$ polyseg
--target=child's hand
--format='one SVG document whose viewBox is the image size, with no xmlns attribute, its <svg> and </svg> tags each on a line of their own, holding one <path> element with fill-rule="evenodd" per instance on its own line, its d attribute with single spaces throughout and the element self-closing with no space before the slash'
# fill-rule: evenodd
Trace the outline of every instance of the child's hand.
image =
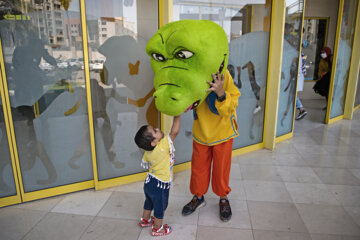
<svg viewBox="0 0 360 240">
<path fill-rule="evenodd" d="M 217 74 L 212 74 L 213 82 L 207 81 L 210 86 L 210 88 L 205 91 L 207 92 L 212 91 L 216 93 L 218 97 L 222 97 L 225 93 L 224 88 L 223 90 L 224 79 L 224 75 L 220 76 L 220 74 L 218 71 Z"/>
</svg>

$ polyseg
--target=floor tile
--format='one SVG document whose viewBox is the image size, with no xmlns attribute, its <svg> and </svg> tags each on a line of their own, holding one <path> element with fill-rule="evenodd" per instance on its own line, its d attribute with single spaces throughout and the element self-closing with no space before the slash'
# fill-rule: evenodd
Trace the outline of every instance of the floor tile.
<svg viewBox="0 0 360 240">
<path fill-rule="evenodd" d="M 276 169 L 279 174 L 284 182 L 288 182 L 307 183 L 321 183 L 321 181 L 317 175 L 315 173 L 312 168 L 308 167 L 294 167 L 276 166 Z"/>
<path fill-rule="evenodd" d="M 360 228 L 354 221 L 347 213 L 342 206 L 332 206 L 309 204 L 295 204 L 306 226 L 310 233 L 327 234 L 347 235 L 354 236 L 360 236 Z"/>
<path fill-rule="evenodd" d="M 235 240 L 233 239 L 240 240 L 253 240 L 253 235 L 251 230 L 247 230 L 232 228 L 209 227 L 202 226 L 198 226 L 197 233 L 197 240 L 208 240 L 212 239 L 231 240 Z"/>
<path fill-rule="evenodd" d="M 360 185 L 360 180 L 355 177 L 349 170 L 345 169 L 325 168 L 312 168 L 324 184 L 346 185 Z"/>
<path fill-rule="evenodd" d="M 243 184 L 244 182 L 245 191 L 247 200 L 259 201 L 280 202 L 292 202 L 292 200 L 283 182 L 276 182 L 254 181 L 244 181 Z"/>
<path fill-rule="evenodd" d="M 336 185 L 328 185 L 328 188 L 333 192 L 335 196 L 342 205 L 347 206 L 355 206 L 360 207 L 360 186 L 354 186 Z"/>
<path fill-rule="evenodd" d="M 94 220 L 81 237 L 80 240 L 98 240 L 96 239 L 106 240 L 125 239 L 129 240 L 134 239 L 138 239 L 141 231 L 141 228 L 137 225 L 138 221 L 132 220 L 126 220 L 109 218 L 97 217 Z"/>
<path fill-rule="evenodd" d="M 282 180 L 279 174 L 274 166 L 260 165 L 243 165 L 240 167 L 242 176 L 244 180 L 248 180 L 267 181 L 278 181 L 282 182 Z"/>
<path fill-rule="evenodd" d="M 113 218 L 117 218 L 134 220 L 138 220 L 142 216 L 145 197 L 144 193 L 139 193 L 117 192 L 113 192 L 111 196 L 98 214 L 97 216 Z"/>
<path fill-rule="evenodd" d="M 18 240 L 22 239 L 24 235 L 32 229 L 48 212 L 42 211 L 37 211 L 26 209 L 6 208 L 2 208 L 4 209 L 0 209 L 0 239 L 5 240 Z"/>
<path fill-rule="evenodd" d="M 302 158 L 299 153 L 293 154 L 288 154 L 283 153 L 279 154 L 275 154 L 274 157 L 273 161 L 273 165 L 280 166 L 297 166 L 304 167 L 309 165 L 302 159 Z"/>
<path fill-rule="evenodd" d="M 53 213 L 48 213 L 24 238 L 24 240 L 65 240 L 78 240 L 85 231 L 86 229 L 92 222 L 94 217 L 90 216 L 75 215 L 71 214 Z"/>
<path fill-rule="evenodd" d="M 311 234 L 312 240 L 359 240 L 359 237 L 357 236 L 352 236 L 336 235 L 320 234 Z"/>
<path fill-rule="evenodd" d="M 205 226 L 209 226 L 225 228 L 234 228 L 247 229 L 251 229 L 251 227 L 248 210 L 247 206 L 246 201 L 236 200 L 231 200 L 230 203 L 232 211 L 232 218 L 228 222 L 224 222 L 220 220 L 219 213 L 219 199 L 208 199 L 206 206 L 200 209 L 198 225 Z"/>
<path fill-rule="evenodd" d="M 254 230 L 267 230 L 276 231 L 299 232 L 306 233 L 308 232 L 294 204 L 292 203 L 281 203 L 265 202 L 247 201 L 251 220 L 252 225 Z"/>
<path fill-rule="evenodd" d="M 331 190 L 325 185 L 323 184 L 313 184 L 291 183 L 285 183 L 287 189 L 291 196 L 291 197 L 295 203 L 307 203 L 312 204 L 335 205 L 340 205 L 340 203 L 335 197 Z"/>
<path fill-rule="evenodd" d="M 254 240 L 311 240 L 311 238 L 309 234 L 308 233 L 304 233 L 286 232 L 282 231 L 254 230 Z"/>
<path fill-rule="evenodd" d="M 38 200 L 33 201 L 15 205 L 10 207 L 13 208 L 25 209 L 34 210 L 44 211 L 48 212 L 52 210 L 65 196 L 55 196 L 57 197 L 52 197 L 44 199 Z"/>
<path fill-rule="evenodd" d="M 356 223 L 360 226 L 360 207 L 344 207 L 347 213 L 353 218 Z"/>
<path fill-rule="evenodd" d="M 75 214 L 85 215 L 96 216 L 101 209 L 104 205 L 112 193 L 105 191 L 98 191 L 91 190 L 87 191 L 84 191 L 68 195 L 62 200 L 53 208 L 51 212 Z"/>
</svg>

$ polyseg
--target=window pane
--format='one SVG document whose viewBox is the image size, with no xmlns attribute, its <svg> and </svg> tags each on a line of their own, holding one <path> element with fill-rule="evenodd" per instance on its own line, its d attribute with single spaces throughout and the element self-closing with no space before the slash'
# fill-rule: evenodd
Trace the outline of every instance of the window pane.
<svg viewBox="0 0 360 240">
<path fill-rule="evenodd" d="M 1 98 L 0 99 L 0 151 L 1 155 L 0 160 L 0 198 L 3 197 L 11 196 L 16 195 L 16 187 L 14 181 L 13 169 L 11 164 L 11 160 L 9 150 L 8 140 L 5 125 L 5 121 L 3 112 L 3 108 Z"/>
<path fill-rule="evenodd" d="M 146 54 L 145 49 L 147 42 L 158 29 L 158 5 L 156 0 L 137 0 L 132 1 L 112 0 L 99 1 L 95 0 L 86 0 L 86 6 L 87 26 L 88 28 L 89 64 L 95 135 L 95 139 L 99 180 L 107 179 L 145 171 L 140 165 L 142 154 L 134 141 L 135 134 L 142 125 L 149 124 L 155 127 L 159 126 L 159 114 L 155 107 L 152 95 L 153 91 L 153 74 L 150 64 L 150 57 Z"/>
<path fill-rule="evenodd" d="M 330 116 L 332 118 L 343 115 L 344 111 L 344 107 L 347 88 L 348 78 L 350 66 L 350 61 L 353 42 L 353 38 L 356 20 L 358 1 L 356 0 L 344 0 L 343 14 L 341 24 L 341 29 L 339 42 L 338 47 L 338 53 L 336 63 L 336 69 L 334 82 L 332 102 Z"/>
<path fill-rule="evenodd" d="M 174 21 L 185 19 L 205 19 L 210 20 L 220 25 L 224 30 L 227 36 L 229 44 L 229 62 L 228 69 L 233 78 L 235 84 L 241 93 L 237 110 L 237 117 L 239 137 L 234 139 L 233 148 L 236 149 L 262 142 L 263 137 L 264 119 L 265 99 L 268 61 L 269 43 L 271 4 L 271 0 L 262 0 L 252 1 L 248 0 L 236 1 L 200 1 L 184 1 L 174 0 L 173 13 Z M 176 140 L 177 156 L 177 163 L 189 161 L 191 157 L 192 140 L 191 133 L 191 129 L 193 118 L 192 113 L 187 113 L 182 116 L 181 130 Z"/>
<path fill-rule="evenodd" d="M 14 124 L 15 134 L 24 188 L 25 192 L 28 192 L 93 179 L 89 139 L 89 132 L 83 63 L 83 57 L 81 25 L 79 2 L 75 0 L 71 1 L 69 6 L 60 5 L 60 1 L 49 0 L 47 1 L 25 1 L 23 7 L 7 2 L 9 10 L 0 23 L 0 30 L 6 67 L 6 74 L 9 91 L 11 108 Z"/>
<path fill-rule="evenodd" d="M 277 124 L 277 137 L 291 132 L 293 125 L 293 117 L 296 91 L 302 91 L 304 80 L 305 70 L 305 56 L 301 60 L 301 65 L 304 66 L 299 68 L 299 51 L 300 47 L 301 31 L 303 31 L 302 23 L 303 7 L 303 1 L 286 0 L 286 16 L 284 30 L 284 37 L 283 50 L 281 74 L 281 78 Z"/>
</svg>

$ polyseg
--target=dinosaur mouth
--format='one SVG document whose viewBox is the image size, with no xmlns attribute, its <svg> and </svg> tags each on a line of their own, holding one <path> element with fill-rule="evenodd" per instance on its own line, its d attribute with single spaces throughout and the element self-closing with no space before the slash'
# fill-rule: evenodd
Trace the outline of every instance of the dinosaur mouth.
<svg viewBox="0 0 360 240">
<path fill-rule="evenodd" d="M 198 100 L 196 101 L 188 107 L 185 111 L 186 112 L 190 110 L 194 109 L 199 105 L 200 101 L 201 100 Z"/>
<path fill-rule="evenodd" d="M 224 63 L 225 59 L 221 64 L 218 71 L 221 73 L 224 67 Z"/>
</svg>

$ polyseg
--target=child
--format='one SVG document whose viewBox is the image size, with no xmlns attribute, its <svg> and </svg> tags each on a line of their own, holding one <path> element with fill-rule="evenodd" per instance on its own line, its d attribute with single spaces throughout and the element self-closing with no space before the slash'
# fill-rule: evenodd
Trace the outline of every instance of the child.
<svg viewBox="0 0 360 240">
<path fill-rule="evenodd" d="M 138 131 L 135 137 L 135 141 L 138 147 L 145 150 L 142 161 L 142 166 L 149 169 L 147 177 L 144 184 L 145 201 L 143 214 L 138 226 L 142 227 L 147 227 L 152 226 L 151 236 L 161 236 L 170 234 L 172 232 L 172 228 L 168 224 L 162 225 L 162 220 L 168 204 L 169 190 L 172 180 L 172 170 L 175 159 L 173 141 L 179 132 L 180 126 L 180 116 L 175 116 L 172 127 L 169 135 L 164 136 L 164 133 L 157 128 L 155 130 L 152 126 L 146 125 L 142 126 Z M 154 210 L 154 217 L 151 217 L 151 211 Z"/>
</svg>

